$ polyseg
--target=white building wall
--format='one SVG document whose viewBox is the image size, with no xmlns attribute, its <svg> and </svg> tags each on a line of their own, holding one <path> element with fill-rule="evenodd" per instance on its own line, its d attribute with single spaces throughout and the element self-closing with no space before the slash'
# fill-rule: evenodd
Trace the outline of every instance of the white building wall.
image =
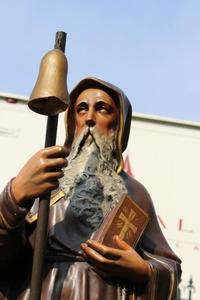
<svg viewBox="0 0 200 300">
<path fill-rule="evenodd" d="M 45 141 L 46 127 L 47 117 L 35 113 L 30 110 L 24 101 L 16 103 L 9 103 L 5 101 L 0 99 L 0 168 L 1 172 L 0 181 L 0 189 L 4 188 L 3 187 L 9 179 L 17 174 L 17 173 L 30 156 L 40 149 L 44 147 Z M 61 114 L 59 118 L 59 127 L 62 127 L 62 130 L 58 128 L 58 139 L 62 145 L 64 136 L 64 126 L 62 126 L 63 114 Z"/>
<path fill-rule="evenodd" d="M 133 174 L 140 181 L 144 184 L 153 199 L 163 232 L 168 240 L 174 251 L 179 255 L 183 262 L 183 275 L 180 287 L 183 299 L 188 299 L 188 291 L 186 288 L 191 275 L 196 289 L 192 299 L 200 300 L 200 272 L 198 267 L 200 259 L 200 217 L 199 219 L 200 201 L 199 172 L 200 168 L 200 124 L 195 124 L 188 122 L 182 122 L 134 114 L 128 148 L 125 153 L 129 158 Z M 34 113 L 29 110 L 24 100 L 16 103 L 9 103 L 0 98 L 0 171 L 0 191 L 10 178 L 16 175 L 19 170 L 30 156 L 43 147 L 45 139 L 46 123 L 46 117 Z M 57 143 L 62 144 L 65 136 L 63 123 L 63 113 L 59 117 L 59 123 Z"/>
<path fill-rule="evenodd" d="M 183 261 L 183 275 L 180 287 L 183 299 L 188 299 L 188 290 L 186 287 L 191 276 L 195 286 L 195 292 L 192 299 L 200 300 L 200 272 L 199 268 L 200 254 L 200 188 L 199 181 L 200 159 L 200 124 L 189 123 L 172 120 L 162 119 L 147 116 L 143 118 L 141 115 L 133 117 L 132 128 L 127 153 L 131 162 L 132 171 L 136 179 L 142 182 L 148 190 L 154 202 L 157 213 L 159 217 L 162 230 L 173 249 Z"/>
</svg>

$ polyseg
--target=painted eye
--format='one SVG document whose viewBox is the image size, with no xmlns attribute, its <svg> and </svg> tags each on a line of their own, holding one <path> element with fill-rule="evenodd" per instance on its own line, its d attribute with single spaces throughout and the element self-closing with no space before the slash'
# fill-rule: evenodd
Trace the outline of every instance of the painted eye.
<svg viewBox="0 0 200 300">
<path fill-rule="evenodd" d="M 82 103 L 78 105 L 76 109 L 77 113 L 83 113 L 88 110 L 88 105 L 86 103 Z"/>
<path fill-rule="evenodd" d="M 108 114 L 112 113 L 113 110 L 111 106 L 104 102 L 101 101 L 96 104 L 96 109 L 101 112 L 103 113 L 107 113 Z"/>
<path fill-rule="evenodd" d="M 106 107 L 103 106 L 99 108 L 99 110 L 104 111 L 108 111 Z"/>
</svg>

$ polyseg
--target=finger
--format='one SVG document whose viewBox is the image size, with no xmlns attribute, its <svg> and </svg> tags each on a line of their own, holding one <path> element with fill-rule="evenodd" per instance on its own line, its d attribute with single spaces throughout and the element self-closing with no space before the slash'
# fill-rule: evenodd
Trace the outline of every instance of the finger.
<svg viewBox="0 0 200 300">
<path fill-rule="evenodd" d="M 48 147 L 42 150 L 42 154 L 46 157 L 50 158 L 59 157 L 65 157 L 67 156 L 67 152 L 65 147 L 56 145 L 57 146 Z"/>
<path fill-rule="evenodd" d="M 113 238 L 113 240 L 118 248 L 124 250 L 132 250 L 132 247 L 125 242 L 125 241 L 119 238 L 119 236 L 115 235 Z"/>
<path fill-rule="evenodd" d="M 121 252 L 117 249 L 110 247 L 107 246 L 103 244 L 97 242 L 93 240 L 89 240 L 86 242 L 88 246 L 96 251 L 105 257 L 115 259 L 115 260 L 120 258 L 121 256 Z"/>
<path fill-rule="evenodd" d="M 105 258 L 99 253 L 93 249 L 88 246 L 88 245 L 84 243 L 85 244 L 81 244 L 81 249 L 83 250 L 83 254 L 85 258 L 89 259 L 90 261 L 97 262 L 97 261 L 100 262 L 105 262 L 106 260 L 106 258 Z"/>
<path fill-rule="evenodd" d="M 98 253 L 94 250 L 87 246 L 87 244 L 81 244 L 81 247 L 83 251 L 83 256 L 88 263 L 93 267 L 93 270 L 103 277 L 108 277 L 112 276 L 116 274 L 116 270 L 115 261 L 110 259 L 106 258 Z"/>
<path fill-rule="evenodd" d="M 62 170 L 58 172 L 53 172 L 45 173 L 42 177 L 40 181 L 41 185 L 41 189 L 45 191 L 44 192 L 53 190 L 58 188 L 59 186 L 59 178 L 63 177 L 64 176 L 64 172 Z"/>
<path fill-rule="evenodd" d="M 58 188 L 59 187 L 59 183 L 56 179 L 56 181 L 51 181 L 47 182 L 41 186 L 41 189 L 40 194 L 47 193 L 45 192 L 51 191 Z"/>
<path fill-rule="evenodd" d="M 110 267 L 112 264 L 112 260 L 110 260 L 104 257 L 94 250 L 87 246 L 87 244 L 81 244 L 81 247 L 83 251 L 83 254 L 82 254 L 85 260 L 93 267 L 95 271 L 102 272 L 102 275 L 105 271 L 107 274 L 110 273 L 111 268 Z"/>
<path fill-rule="evenodd" d="M 45 163 L 44 169 L 52 171 L 56 170 L 60 170 L 62 168 L 66 167 L 68 164 L 67 160 L 64 158 L 52 158 L 50 159 L 46 159 L 44 163 Z"/>
<path fill-rule="evenodd" d="M 58 179 L 62 178 L 64 175 L 64 173 L 61 169 L 60 171 L 50 172 L 46 172 L 46 173 L 42 175 L 41 179 L 41 183 L 45 183 L 45 182 L 49 183 L 56 182 L 58 183 Z"/>
</svg>

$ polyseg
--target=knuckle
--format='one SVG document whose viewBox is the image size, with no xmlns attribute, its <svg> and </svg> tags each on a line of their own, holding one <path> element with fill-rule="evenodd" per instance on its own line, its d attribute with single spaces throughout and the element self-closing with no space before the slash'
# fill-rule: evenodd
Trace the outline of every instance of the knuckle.
<svg viewBox="0 0 200 300">
<path fill-rule="evenodd" d="M 63 166 L 67 164 L 67 160 L 64 158 L 60 158 L 60 164 L 63 165 Z"/>
<path fill-rule="evenodd" d="M 47 173 L 44 173 L 43 176 L 43 181 L 48 181 L 49 177 Z"/>
<path fill-rule="evenodd" d="M 54 172 L 51 176 L 52 176 L 52 179 L 58 180 L 60 178 L 64 176 L 62 175 L 64 175 L 62 171 L 56 171 L 58 172 Z"/>
<path fill-rule="evenodd" d="M 99 261 L 100 263 L 104 263 L 105 265 L 106 261 L 104 257 L 99 257 Z"/>
<path fill-rule="evenodd" d="M 54 162 L 55 166 L 55 169 L 58 169 L 59 170 L 67 165 L 66 159 L 62 158 L 57 158 Z"/>
<path fill-rule="evenodd" d="M 61 152 L 63 151 L 63 147 L 61 146 L 56 146 L 58 147 L 58 151 Z"/>
<path fill-rule="evenodd" d="M 46 151 L 46 149 L 41 149 L 38 151 L 38 155 L 42 157 L 45 155 Z"/>
<path fill-rule="evenodd" d="M 104 256 L 108 255 L 108 251 L 106 247 L 102 246 L 101 248 L 101 252 Z"/>
<path fill-rule="evenodd" d="M 62 165 L 64 160 L 62 159 L 64 158 L 58 158 L 57 157 L 56 162 L 58 165 Z"/>
<path fill-rule="evenodd" d="M 40 158 L 40 166 L 41 170 L 45 171 L 47 169 L 48 165 L 46 160 L 42 158 Z"/>
<path fill-rule="evenodd" d="M 57 145 L 56 144 L 55 148 L 54 148 L 57 153 L 63 152 L 63 146 Z"/>
</svg>

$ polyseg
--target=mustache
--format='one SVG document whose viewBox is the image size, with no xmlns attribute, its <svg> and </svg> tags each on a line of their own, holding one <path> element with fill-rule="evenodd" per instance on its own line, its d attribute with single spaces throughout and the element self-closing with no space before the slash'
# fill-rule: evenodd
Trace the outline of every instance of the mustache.
<svg viewBox="0 0 200 300">
<path fill-rule="evenodd" d="M 90 145 L 91 145 L 93 141 L 94 143 L 99 150 L 100 148 L 98 144 L 97 139 L 95 135 L 95 130 L 94 130 L 90 127 L 85 127 L 87 128 L 83 131 L 83 135 L 81 140 L 78 146 L 78 153 L 76 154 L 79 154 L 82 148 L 83 148 L 85 144 Z"/>
<path fill-rule="evenodd" d="M 84 128 L 77 138 L 75 138 L 74 142 L 73 142 L 71 151 L 69 155 L 68 160 L 71 160 L 76 158 L 80 153 L 84 146 L 88 146 L 94 143 L 99 150 L 98 142 L 97 144 L 96 139 L 96 138 L 94 133 L 95 129 L 87 126 L 87 127 Z"/>
<path fill-rule="evenodd" d="M 89 136 L 91 135 L 92 140 L 96 141 L 95 140 L 95 138 L 91 131 L 90 127 L 86 127 L 86 129 L 83 133 L 83 136 L 81 141 L 80 142 L 79 147 L 82 148 L 86 142 Z"/>
</svg>

